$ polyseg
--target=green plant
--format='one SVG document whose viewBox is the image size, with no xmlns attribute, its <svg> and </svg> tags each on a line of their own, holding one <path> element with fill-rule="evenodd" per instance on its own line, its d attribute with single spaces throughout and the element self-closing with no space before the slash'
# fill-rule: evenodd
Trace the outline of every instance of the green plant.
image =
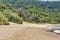
<svg viewBox="0 0 60 40">
<path fill-rule="evenodd" d="M 0 13 L 0 25 L 9 25 L 10 24 L 8 18 L 6 18 L 6 16 Z"/>
<path fill-rule="evenodd" d="M 10 20 L 8 21 L 14 22 L 20 24 L 24 23 L 23 22 L 22 17 L 21 19 L 18 15 L 18 13 L 9 12 L 5 11 L 3 14 Z"/>
</svg>

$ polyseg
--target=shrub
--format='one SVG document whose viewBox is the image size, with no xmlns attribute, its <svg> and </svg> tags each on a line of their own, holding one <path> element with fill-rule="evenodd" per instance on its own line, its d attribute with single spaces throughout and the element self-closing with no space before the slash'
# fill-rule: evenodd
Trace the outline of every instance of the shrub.
<svg viewBox="0 0 60 40">
<path fill-rule="evenodd" d="M 58 22 L 54 19 L 55 20 L 50 20 L 50 24 L 57 24 Z"/>
<path fill-rule="evenodd" d="M 3 14 L 10 20 L 8 21 L 14 22 L 20 24 L 24 23 L 23 22 L 22 17 L 21 19 L 18 15 L 18 13 L 14 13 L 9 11 L 5 11 Z"/>
<path fill-rule="evenodd" d="M 6 16 L 0 13 L 0 25 L 9 25 L 10 24 L 8 20 L 8 18 L 6 18 Z"/>
<path fill-rule="evenodd" d="M 9 16 L 10 21 L 20 24 L 24 23 L 23 22 L 22 18 L 19 17 L 18 14 L 14 13 L 16 14 L 12 13 L 10 13 Z"/>
</svg>

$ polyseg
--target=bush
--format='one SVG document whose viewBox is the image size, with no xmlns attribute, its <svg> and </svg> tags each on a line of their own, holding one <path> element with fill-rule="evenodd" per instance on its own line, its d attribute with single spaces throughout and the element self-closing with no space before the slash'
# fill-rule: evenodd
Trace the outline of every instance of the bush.
<svg viewBox="0 0 60 40">
<path fill-rule="evenodd" d="M 9 12 L 6 13 L 5 11 L 3 14 L 6 15 L 6 16 L 9 20 L 10 21 L 15 23 L 22 24 L 23 22 L 22 18 L 19 17 L 17 13 Z"/>
<path fill-rule="evenodd" d="M 10 24 L 8 20 L 8 18 L 4 17 L 6 16 L 0 13 L 0 25 L 9 25 Z"/>
<path fill-rule="evenodd" d="M 56 24 L 59 23 L 55 20 L 50 20 L 50 24 Z"/>
<path fill-rule="evenodd" d="M 18 15 L 18 14 L 11 13 L 9 14 L 10 18 L 9 17 L 10 21 L 20 24 L 24 23 L 23 22 L 22 20 Z"/>
</svg>

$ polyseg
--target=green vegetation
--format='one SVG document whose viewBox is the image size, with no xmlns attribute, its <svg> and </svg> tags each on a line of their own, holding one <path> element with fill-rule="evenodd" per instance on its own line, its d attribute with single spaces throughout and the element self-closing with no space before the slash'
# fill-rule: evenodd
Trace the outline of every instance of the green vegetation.
<svg viewBox="0 0 60 40">
<path fill-rule="evenodd" d="M 2 24 L 6 25 L 10 25 L 9 24 L 8 18 L 5 17 L 5 15 L 2 15 L 0 12 L 0 25 L 4 25 Z"/>
<path fill-rule="evenodd" d="M 18 16 L 18 14 L 16 11 L 15 12 L 11 6 L 3 4 L 0 4 L 0 24 L 3 25 L 3 24 L 6 25 L 11 24 L 8 22 L 14 22 L 20 24 L 24 23 L 23 22 L 22 18 Z"/>
<path fill-rule="evenodd" d="M 22 18 L 19 17 L 17 13 L 9 13 L 11 12 L 7 13 L 9 12 L 5 13 L 6 16 L 9 20 L 10 21 L 15 23 L 22 24 L 23 22 Z"/>
<path fill-rule="evenodd" d="M 34 7 L 36 8 L 32 7 L 34 8 L 23 9 L 19 11 L 21 12 L 18 12 L 20 17 L 22 17 L 24 20 L 25 21 L 37 23 L 52 23 L 53 24 L 60 23 L 59 19 L 60 21 L 60 10 L 59 12 L 60 9 L 55 9 L 43 8 L 38 8 Z M 23 10 L 23 11 L 22 12 L 22 10 Z"/>
<path fill-rule="evenodd" d="M 36 5 L 38 7 L 44 7 L 45 8 L 46 7 L 55 9 L 53 8 L 60 8 L 60 1 L 44 1 L 32 0 L 0 0 L 1 3 L 3 3 L 11 5 L 11 3 L 13 7 L 18 7 L 16 8 L 21 7 L 25 7 L 27 5 Z"/>
<path fill-rule="evenodd" d="M 3 15 L 7 18 L 8 18 L 9 21 L 22 24 L 24 20 L 25 21 L 35 23 L 49 23 L 53 24 L 60 23 L 60 1 L 49 1 L 45 2 L 47 1 L 43 1 L 29 0 L 0 0 L 0 4 L 1 2 L 0 7 L 0 13 L 1 11 L 0 15 L 2 12 L 2 16 Z"/>
</svg>

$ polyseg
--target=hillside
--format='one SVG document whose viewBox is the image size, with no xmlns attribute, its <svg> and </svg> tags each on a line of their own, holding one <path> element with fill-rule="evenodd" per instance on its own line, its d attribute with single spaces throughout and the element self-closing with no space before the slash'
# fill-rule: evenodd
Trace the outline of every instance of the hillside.
<svg viewBox="0 0 60 40">
<path fill-rule="evenodd" d="M 0 25 L 6 25 L 11 24 L 8 22 L 14 22 L 15 23 L 22 24 L 23 23 L 22 18 L 19 17 L 17 12 L 13 10 L 16 8 L 14 8 L 9 5 L 4 4 L 0 4 Z"/>
<path fill-rule="evenodd" d="M 60 25 L 60 1 L 45 1 L 31 0 L 0 0 L 0 40 L 60 40 L 60 35 L 58 35 L 54 32 L 48 32 L 48 27 L 51 26 L 56 26 Z"/>
<path fill-rule="evenodd" d="M 5 22 L 6 22 L 8 25 L 10 21 L 16 23 L 23 23 L 23 21 L 25 21 L 35 23 L 44 23 L 57 24 L 58 23 L 59 25 L 60 21 L 60 4 L 59 6 L 60 2 L 60 1 L 43 1 L 29 0 L 0 0 L 0 9 L 1 7 L 0 11 L 1 15 L 5 16 L 6 19 L 5 19 L 6 20 L 8 21 L 4 21 L 3 23 L 3 21 L 1 21 L 1 24 L 6 24 L 4 23 Z M 2 20 L 3 20 L 4 20 L 4 19 L 2 17 Z"/>
<path fill-rule="evenodd" d="M 44 1 L 32 0 L 0 0 L 1 3 L 10 4 L 11 4 L 15 7 L 25 7 L 27 5 L 34 5 L 38 7 L 42 7 L 55 8 L 60 8 L 60 1 Z"/>
</svg>

